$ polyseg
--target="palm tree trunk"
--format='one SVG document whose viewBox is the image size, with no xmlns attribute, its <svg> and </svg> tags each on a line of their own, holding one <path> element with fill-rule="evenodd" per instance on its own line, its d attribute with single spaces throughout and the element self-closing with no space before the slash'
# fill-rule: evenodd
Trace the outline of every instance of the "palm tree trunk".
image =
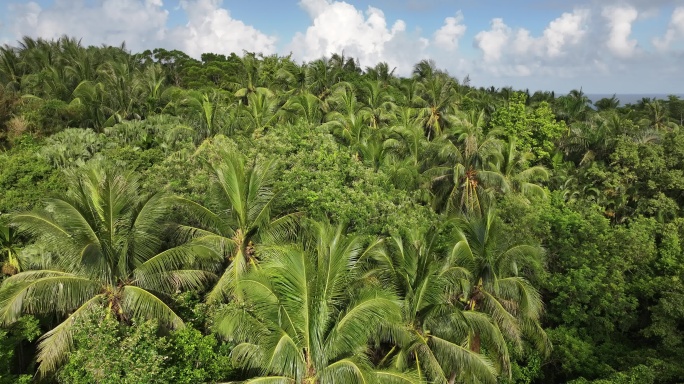
<svg viewBox="0 0 684 384">
<path fill-rule="evenodd" d="M 479 354 L 481 350 L 481 339 L 480 334 L 479 332 L 475 332 L 470 341 L 470 347 L 471 351 Z"/>
</svg>

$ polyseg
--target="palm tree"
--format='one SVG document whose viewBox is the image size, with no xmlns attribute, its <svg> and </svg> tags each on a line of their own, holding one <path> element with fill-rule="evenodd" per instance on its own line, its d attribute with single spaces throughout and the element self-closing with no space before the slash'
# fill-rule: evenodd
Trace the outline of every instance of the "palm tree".
<svg viewBox="0 0 684 384">
<path fill-rule="evenodd" d="M 464 382 L 496 383 L 497 374 L 502 368 L 510 375 L 508 350 L 502 334 L 494 322 L 485 314 L 475 311 L 463 311 L 463 305 L 459 299 L 462 289 L 459 283 L 470 278 L 470 272 L 456 264 L 454 260 L 440 255 L 436 249 L 437 232 L 433 230 L 427 235 L 412 231 L 406 239 L 395 234 L 389 240 L 388 252 L 374 252 L 369 272 L 365 276 L 366 280 L 391 286 L 402 298 L 402 321 L 400 326 L 389 327 L 386 333 L 399 344 L 385 352 L 382 363 L 403 371 L 409 366 L 415 367 L 421 379 L 434 383 L 454 383 L 457 379 Z M 478 332 L 482 341 L 486 344 L 489 357 L 468 347 L 471 336 Z"/>
<path fill-rule="evenodd" d="M 381 62 L 372 67 L 366 67 L 364 76 L 372 80 L 381 82 L 384 85 L 388 85 L 396 80 L 395 73 L 396 67 L 390 70 L 389 65 L 385 62 Z"/>
<path fill-rule="evenodd" d="M 280 101 L 271 93 L 265 93 L 259 91 L 247 95 L 248 103 L 240 105 L 239 113 L 241 124 L 249 132 L 256 136 L 262 135 L 268 129 L 273 127 L 277 122 L 281 115 L 279 112 L 281 107 Z"/>
<path fill-rule="evenodd" d="M 549 179 L 549 171 L 541 165 L 529 166 L 529 162 L 533 159 L 534 155 L 531 152 L 523 153 L 517 150 L 515 138 L 511 137 L 503 146 L 501 162 L 496 165 L 504 180 L 502 192 L 512 192 L 517 193 L 526 198 L 535 197 L 546 198 L 547 192 L 536 182 L 545 181 Z"/>
<path fill-rule="evenodd" d="M 341 68 L 332 65 L 332 64 L 328 59 L 324 58 L 306 64 L 305 81 L 308 90 L 324 102 L 332 92 L 334 87 L 341 80 Z"/>
<path fill-rule="evenodd" d="M 162 99 L 166 88 L 164 84 L 165 82 L 165 74 L 161 65 L 159 64 L 153 64 L 148 66 L 143 70 L 138 70 L 136 73 L 133 87 L 138 97 L 144 100 L 143 111 L 147 117 L 148 116 L 161 111 L 162 105 Z"/>
<path fill-rule="evenodd" d="M 308 383 L 313 384 L 339 382 L 352 383 L 413 383 L 410 376 L 399 372 L 374 370 L 366 353 L 368 343 L 377 333 L 381 324 L 400 320 L 400 310 L 397 299 L 391 294 L 375 287 L 359 287 L 355 282 L 359 271 L 356 260 L 376 248 L 377 241 L 365 249 L 359 237 L 344 235 L 342 226 L 310 222 L 300 244 L 275 246 L 262 250 L 263 260 L 260 267 L 242 280 L 239 287 L 246 299 L 245 305 L 230 305 L 217 317 L 215 329 L 220 335 L 236 343 L 232 355 L 237 365 L 248 369 L 254 376 L 243 383 Z"/>
<path fill-rule="evenodd" d="M 6 325 L 17 321 L 21 314 L 56 315 L 65 320 L 41 337 L 38 350 L 39 373 L 43 375 L 54 371 L 65 358 L 71 347 L 73 331 L 80 318 L 98 305 L 109 309 L 111 315 L 122 321 L 138 317 L 153 318 L 169 328 L 183 328 L 183 322 L 163 300 L 164 296 L 185 289 L 200 289 L 215 276 L 206 270 L 217 263 L 216 253 L 202 244 L 185 244 L 163 251 L 164 218 L 168 213 L 169 204 L 164 193 L 142 194 L 137 179 L 129 172 L 121 172 L 95 165 L 70 174 L 70 186 L 64 197 L 47 200 L 43 209 L 13 215 L 13 224 L 26 234 L 34 236 L 50 253 L 39 270 L 26 270 L 6 279 L 0 289 L 0 323 Z"/>
<path fill-rule="evenodd" d="M 642 119 L 641 123 L 651 128 L 656 131 L 672 130 L 677 128 L 677 124 L 670 121 L 668 111 L 659 100 L 655 100 L 645 104 L 647 114 L 648 118 Z"/>
<path fill-rule="evenodd" d="M 591 101 L 581 89 L 579 90 L 573 89 L 565 96 L 563 96 L 558 99 L 559 103 L 555 104 L 560 106 L 559 116 L 562 116 L 565 121 L 569 123 L 585 120 L 591 109 L 590 107 Z"/>
<path fill-rule="evenodd" d="M 285 104 L 282 109 L 289 118 L 290 121 L 294 122 L 298 119 L 302 119 L 310 127 L 314 127 L 321 124 L 323 116 L 320 100 L 314 95 L 307 91 L 303 91 L 298 94 L 290 98 Z"/>
<path fill-rule="evenodd" d="M 485 313 L 491 317 L 509 342 L 521 349 L 523 337 L 541 352 L 549 352 L 550 344 L 540 325 L 540 318 L 543 311 L 543 304 L 539 293 L 525 276 L 533 276 L 541 270 L 541 259 L 543 250 L 537 246 L 506 241 L 503 229 L 496 219 L 494 209 L 489 208 L 484 215 L 460 217 L 454 220 L 458 227 L 459 240 L 452 249 L 450 257 L 456 265 L 463 266 L 468 272 L 468 278 L 461 281 L 463 289 L 461 300 L 467 310 Z M 482 333 L 476 332 L 471 336 L 470 347 L 475 352 L 481 352 Z"/>
<path fill-rule="evenodd" d="M 11 90 L 19 91 L 22 73 L 18 51 L 17 49 L 8 45 L 0 46 L 0 85 Z"/>
<path fill-rule="evenodd" d="M 417 168 L 420 164 L 425 149 L 428 143 L 425 137 L 422 124 L 424 119 L 422 112 L 424 111 L 415 108 L 407 107 L 396 108 L 393 124 L 390 131 L 391 148 L 395 149 L 396 154 L 410 159 L 412 164 Z"/>
<path fill-rule="evenodd" d="M 18 256 L 18 238 L 16 229 L 5 223 L 2 216 L 0 216 L 0 255 L 4 259 L 2 267 L 2 272 L 6 275 L 13 275 L 19 272 L 21 268 Z"/>
<path fill-rule="evenodd" d="M 222 275 L 206 298 L 208 303 L 222 303 L 231 297 L 241 301 L 240 292 L 235 288 L 250 267 L 256 265 L 255 244 L 283 239 L 293 232 L 296 226 L 297 213 L 278 216 L 272 215 L 271 210 L 277 195 L 273 192 L 272 185 L 274 181 L 274 162 L 264 162 L 260 160 L 248 163 L 246 158 L 238 152 L 227 150 L 220 153 L 220 159 L 212 161 L 213 167 L 213 177 L 209 193 L 209 203 L 205 206 L 190 200 L 178 197 L 174 200 L 198 223 L 194 226 L 181 226 L 182 233 L 200 243 L 208 244 L 219 252 L 224 258 Z"/>
<path fill-rule="evenodd" d="M 614 110 L 618 108 L 620 104 L 620 100 L 617 98 L 615 94 L 613 94 L 612 97 L 608 98 L 603 98 L 595 102 L 594 103 L 595 108 L 596 107 L 598 111 L 603 111 Z"/>
<path fill-rule="evenodd" d="M 368 122 L 370 118 L 368 110 L 363 107 L 357 100 L 355 90 L 351 84 L 347 83 L 340 83 L 334 93 L 330 98 L 331 104 L 335 105 L 335 109 L 326 116 L 327 121 L 323 126 L 330 127 L 335 135 L 342 138 L 348 145 L 355 146 L 362 141 L 370 131 Z"/>
<path fill-rule="evenodd" d="M 377 129 L 386 123 L 391 119 L 392 113 L 391 113 L 396 106 L 392 97 L 385 86 L 379 81 L 372 81 L 368 80 L 362 83 L 360 90 L 365 108 L 368 112 L 371 127 Z"/>
<path fill-rule="evenodd" d="M 439 72 L 435 75 L 427 78 L 420 83 L 419 92 L 422 101 L 421 106 L 424 109 L 426 117 L 425 127 L 428 140 L 430 140 L 441 135 L 449 126 L 449 119 L 453 116 L 456 111 L 456 89 L 457 83 L 445 73 Z"/>
<path fill-rule="evenodd" d="M 215 89 L 207 92 L 193 91 L 187 92 L 185 96 L 179 102 L 180 106 L 187 108 L 191 115 L 195 119 L 200 136 L 202 138 L 210 137 L 218 133 L 221 128 L 226 129 L 222 121 L 226 118 L 227 102 L 224 93 Z"/>
<path fill-rule="evenodd" d="M 271 94 L 270 90 L 262 84 L 263 70 L 261 61 L 257 58 L 256 54 L 245 52 L 243 56 L 239 61 L 240 65 L 238 68 L 238 72 L 233 80 L 230 84 L 235 91 L 234 96 L 240 98 L 246 103 L 249 103 L 248 95 L 258 93 L 264 93 Z"/>
<path fill-rule="evenodd" d="M 496 165 L 501 157 L 501 142 L 494 137 L 494 131 L 483 137 L 482 131 L 483 121 L 483 112 L 472 111 L 459 119 L 459 124 L 435 141 L 433 146 L 437 151 L 437 159 L 441 163 L 423 172 L 431 181 L 435 199 L 433 204 L 436 209 L 451 212 L 457 209 L 464 213 L 480 213 L 486 210 L 490 197 L 491 192 L 496 189 L 501 190 L 505 181 Z"/>
</svg>

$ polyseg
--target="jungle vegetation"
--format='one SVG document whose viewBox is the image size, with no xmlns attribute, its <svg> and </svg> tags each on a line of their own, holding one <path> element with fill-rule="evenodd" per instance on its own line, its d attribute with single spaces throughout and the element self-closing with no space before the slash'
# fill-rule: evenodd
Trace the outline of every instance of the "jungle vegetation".
<svg viewBox="0 0 684 384">
<path fill-rule="evenodd" d="M 340 54 L 301 64 L 286 56 L 204 54 L 199 61 L 181 52 L 158 49 L 133 54 L 123 46 L 86 46 L 67 36 L 54 40 L 25 38 L 0 52 L 0 383 L 187 383 L 212 382 L 277 383 L 675 383 L 684 382 L 684 253 L 681 242 L 684 231 L 684 101 L 675 96 L 624 105 L 615 97 L 591 101 L 581 89 L 561 96 L 553 92 L 477 87 L 422 60 L 408 77 L 397 76 L 385 62 L 363 69 L 355 59 Z"/>
</svg>

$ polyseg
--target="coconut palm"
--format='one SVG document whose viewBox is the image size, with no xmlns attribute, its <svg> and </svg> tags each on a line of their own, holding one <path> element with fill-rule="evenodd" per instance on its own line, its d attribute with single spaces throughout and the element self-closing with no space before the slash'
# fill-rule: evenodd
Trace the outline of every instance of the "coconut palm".
<svg viewBox="0 0 684 384">
<path fill-rule="evenodd" d="M 310 222 L 300 244 L 274 246 L 263 250 L 263 261 L 259 270 L 255 270 L 241 281 L 239 287 L 246 299 L 245 305 L 230 305 L 217 317 L 215 330 L 225 338 L 237 344 L 232 353 L 235 363 L 253 373 L 245 383 L 309 383 L 313 384 L 338 382 L 351 383 L 413 383 L 412 376 L 392 371 L 375 371 L 366 354 L 368 343 L 377 333 L 381 324 L 400 320 L 400 310 L 396 296 L 376 287 L 359 287 L 354 283 L 358 273 L 356 260 L 375 248 L 377 241 L 365 248 L 359 237 L 344 234 L 342 226 Z"/>
<path fill-rule="evenodd" d="M 425 124 L 426 134 L 429 140 L 442 135 L 449 126 L 449 119 L 456 113 L 456 89 L 457 83 L 445 73 L 439 72 L 433 76 L 426 78 L 420 85 L 419 91 L 420 96 L 423 101 L 421 106 L 425 112 L 426 119 Z"/>
<path fill-rule="evenodd" d="M 523 153 L 517 150 L 515 138 L 511 137 L 502 147 L 500 162 L 497 164 L 497 168 L 503 177 L 503 180 L 501 192 L 505 193 L 510 192 L 517 193 L 526 198 L 534 197 L 543 198 L 547 198 L 547 192 L 537 182 L 549 180 L 549 171 L 543 166 L 539 165 L 529 166 L 529 162 L 533 159 L 534 155 L 531 152 Z"/>
<path fill-rule="evenodd" d="M 299 119 L 303 120 L 310 127 L 315 127 L 321 123 L 323 115 L 321 108 L 321 101 L 314 95 L 307 91 L 303 91 L 288 100 L 282 108 L 289 120 L 293 122 Z"/>
<path fill-rule="evenodd" d="M 111 314 L 123 322 L 136 317 L 153 318 L 169 328 L 183 328 L 183 322 L 164 301 L 164 296 L 185 289 L 200 289 L 215 276 L 206 270 L 218 261 L 215 252 L 201 244 L 187 244 L 163 250 L 163 237 L 166 227 L 162 224 L 170 206 L 163 193 L 145 194 L 140 190 L 137 179 L 129 172 L 123 172 L 94 165 L 71 173 L 69 189 L 63 197 L 47 200 L 44 208 L 12 215 L 13 224 L 26 234 L 32 236 L 49 252 L 40 270 L 26 270 L 6 279 L 0 289 L 0 323 L 6 325 L 17 321 L 21 314 L 56 315 L 64 320 L 40 338 L 37 357 L 40 375 L 53 372 L 64 359 L 72 344 L 72 334 L 80 318 L 97 306 L 105 306 Z"/>
<path fill-rule="evenodd" d="M 262 63 L 255 53 L 245 53 L 243 57 L 239 60 L 240 65 L 238 66 L 236 75 L 233 82 L 228 83 L 230 87 L 235 90 L 235 97 L 241 98 L 244 103 L 249 103 L 248 95 L 258 93 L 265 93 L 270 95 L 272 93 L 263 83 L 263 70 Z"/>
<path fill-rule="evenodd" d="M 240 280 L 250 267 L 256 265 L 255 245 L 265 241 L 281 240 L 293 232 L 298 214 L 272 215 L 271 210 L 277 195 L 273 191 L 272 186 L 274 179 L 274 163 L 258 160 L 248 163 L 246 158 L 238 152 L 226 150 L 219 154 L 220 158 L 212 161 L 213 175 L 206 206 L 184 198 L 175 199 L 196 222 L 194 226 L 181 226 L 181 233 L 192 238 L 197 242 L 208 244 L 221 253 L 224 259 L 222 275 L 206 297 L 208 303 L 219 303 L 231 298 L 240 300 L 239 293 L 235 289 Z"/>
<path fill-rule="evenodd" d="M 677 128 L 677 124 L 669 120 L 669 112 L 658 99 L 650 102 L 646 103 L 645 108 L 647 114 L 647 118 L 642 119 L 640 123 L 651 128 L 656 131 L 672 130 Z"/>
<path fill-rule="evenodd" d="M 6 275 L 13 275 L 17 273 L 21 270 L 18 254 L 18 238 L 16 230 L 3 221 L 4 217 L 0 216 L 0 256 L 3 260 L 2 273 Z"/>
<path fill-rule="evenodd" d="M 200 133 L 200 138 L 204 138 L 212 136 L 220 132 L 220 130 L 226 128 L 223 123 L 227 116 L 228 103 L 225 93 L 214 89 L 208 92 L 192 91 L 187 92 L 184 97 L 180 98 L 178 105 L 187 109 L 197 125 L 197 129 Z M 224 124 L 229 126 L 231 124 Z"/>
<path fill-rule="evenodd" d="M 340 83 L 333 94 L 330 98 L 331 104 L 335 105 L 335 109 L 326 116 L 327 121 L 324 126 L 329 127 L 336 136 L 342 138 L 349 146 L 355 146 L 363 140 L 368 134 L 370 130 L 368 122 L 370 119 L 370 113 L 357 101 L 355 89 L 350 83 Z"/>
<path fill-rule="evenodd" d="M 423 111 L 415 108 L 407 107 L 396 108 L 394 120 L 390 132 L 390 136 L 392 141 L 388 144 L 395 150 L 396 154 L 409 159 L 414 167 L 419 167 L 425 149 L 428 143 L 425 137 L 422 125 L 424 119 L 422 115 Z"/>
<path fill-rule="evenodd" d="M 540 320 L 543 310 L 543 305 L 540 294 L 528 280 L 541 270 L 541 259 L 543 251 L 540 247 L 526 244 L 518 244 L 512 241 L 507 241 L 502 227 L 496 219 L 494 209 L 489 208 L 484 215 L 460 217 L 454 220 L 458 227 L 458 240 L 452 249 L 450 258 L 457 265 L 461 266 L 468 271 L 468 278 L 461 281 L 462 290 L 461 299 L 466 310 L 486 313 L 491 317 L 508 341 L 520 349 L 525 339 L 542 352 L 549 352 L 550 344 L 540 325 Z M 474 352 L 481 352 L 482 332 L 476 332 L 471 335 L 470 346 Z"/>
<path fill-rule="evenodd" d="M 392 97 L 387 88 L 382 82 L 367 80 L 361 84 L 360 90 L 362 102 L 364 103 L 369 117 L 369 123 L 373 129 L 377 129 L 385 124 L 391 119 L 393 109 L 397 107 Z"/>
<path fill-rule="evenodd" d="M 482 134 L 483 112 L 472 111 L 458 119 L 458 125 L 451 129 L 447 134 L 442 136 L 433 143 L 433 148 L 436 148 L 439 164 L 428 169 L 424 174 L 431 180 L 435 198 L 433 204 L 436 209 L 451 212 L 458 210 L 469 214 L 483 212 L 491 199 L 491 192 L 497 189 L 501 190 L 505 181 L 496 165 L 501 157 L 501 142 L 494 137 L 494 131 L 486 136 Z"/>
<path fill-rule="evenodd" d="M 406 237 L 395 235 L 388 240 L 387 252 L 374 252 L 369 272 L 364 277 L 369 281 L 376 281 L 392 287 L 402 298 L 402 326 L 390 327 L 385 331 L 398 345 L 386 352 L 380 361 L 399 370 L 412 366 L 417 370 L 420 378 L 432 383 L 454 383 L 457 379 L 461 382 L 495 383 L 499 372 L 503 369 L 506 374 L 510 374 L 509 356 L 504 338 L 496 324 L 484 313 L 473 311 L 463 311 L 463 304 L 459 299 L 462 292 L 461 281 L 470 279 L 470 272 L 436 250 L 436 231 L 424 234 L 413 231 Z M 469 348 L 471 336 L 477 332 L 487 347 L 487 355 Z"/>
<path fill-rule="evenodd" d="M 276 96 L 271 93 L 265 93 L 258 91 L 254 93 L 250 93 L 247 97 L 248 103 L 240 105 L 239 113 L 241 125 L 249 132 L 257 136 L 262 134 L 268 129 L 273 127 L 278 121 L 281 115 L 279 112 L 281 107 L 281 103 Z"/>
</svg>

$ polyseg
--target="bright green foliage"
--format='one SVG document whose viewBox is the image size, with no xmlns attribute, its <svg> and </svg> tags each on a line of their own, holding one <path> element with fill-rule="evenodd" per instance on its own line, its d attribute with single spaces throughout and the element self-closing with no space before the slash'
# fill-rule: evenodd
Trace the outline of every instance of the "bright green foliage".
<svg viewBox="0 0 684 384">
<path fill-rule="evenodd" d="M 526 96 L 521 93 L 516 93 L 510 98 L 507 107 L 497 109 L 493 115 L 490 124 L 493 129 L 501 130 L 502 137 L 507 140 L 514 137 L 520 145 L 520 150 L 525 152 L 530 151 L 534 154 L 537 161 L 545 162 L 549 161 L 556 144 L 567 129 L 564 123 L 556 121 L 556 117 L 547 102 L 543 102 L 531 111 L 526 106 Z"/>
<path fill-rule="evenodd" d="M 298 378 L 351 383 L 363 375 L 371 382 L 405 381 L 535 383 L 595 382 L 602 383 L 660 382 L 670 384 L 684 382 L 684 312 L 684 222 L 684 135 L 681 100 L 675 96 L 623 105 L 614 97 L 592 102 L 580 88 L 558 96 L 554 92 L 472 87 L 467 77 L 460 82 L 427 59 L 416 64 L 411 78 L 397 77 L 386 62 L 363 69 L 355 58 L 339 54 L 300 64 L 287 57 L 255 53 L 203 54 L 198 61 L 181 52 L 158 49 L 133 55 L 123 47 L 84 47 L 77 38 L 63 37 L 51 41 L 25 37 L 15 46 L 0 47 L 0 215 L 16 218 L 2 237 L 4 255 L 17 256 L 21 272 L 8 267 L 0 291 L 0 314 L 4 319 L 3 337 L 15 352 L 10 373 L 35 373 L 35 361 L 59 363 L 81 325 L 99 334 L 123 357 L 98 356 L 141 373 L 140 378 L 170 382 L 239 380 L 282 373 L 268 382 L 292 382 Z M 311 233 L 285 222 L 292 212 L 315 220 L 347 223 L 344 233 L 322 236 L 334 243 L 386 236 L 374 248 L 362 264 L 354 255 L 334 260 L 314 246 Z M 386 301 L 368 314 L 371 320 L 339 343 L 329 337 L 370 293 Z M 129 326 L 134 318 L 155 319 L 160 327 L 139 319 L 132 328 L 116 326 L 101 332 L 81 323 L 88 308 L 110 308 L 109 317 Z M 325 265 L 340 266 L 344 288 L 304 304 L 303 293 L 319 294 Z M 204 336 L 219 309 L 246 316 L 221 320 L 224 337 L 252 345 L 234 349 Z M 81 351 L 65 381 L 94 381 L 96 358 Z M 35 313 L 45 334 L 38 347 L 21 335 L 22 313 Z M 182 209 L 165 198 L 168 189 L 195 209 Z M 228 352 L 243 369 L 222 373 Z M 213 280 L 228 273 L 230 283 L 208 292 Z M 453 222 L 431 241 L 419 234 Z M 195 327 L 178 333 L 164 333 L 182 322 Z M 245 276 L 265 284 L 261 288 L 241 283 Z M 544 332 L 554 347 L 546 357 Z M 258 322 L 236 324 L 249 314 Z M 291 314 L 293 326 L 286 327 L 283 314 Z M 293 289 L 292 278 L 309 280 Z M 321 345 L 305 344 L 305 333 Z M 300 319 L 316 319 L 308 329 Z M 276 296 L 261 296 L 267 286 Z M 133 351 L 150 359 L 138 362 Z M 293 343 L 278 344 L 285 334 Z M 497 218 L 487 213 L 495 205 Z"/>
<path fill-rule="evenodd" d="M 44 159 L 36 157 L 36 151 L 41 147 L 31 138 L 27 136 L 22 142 L 7 152 L 0 152 L 0 192 L 0 213 L 6 213 L 28 209 L 43 199 L 64 188 L 64 178 L 61 172 L 54 170 Z"/>
<path fill-rule="evenodd" d="M 366 233 L 386 232 L 400 223 L 409 222 L 424 228 L 428 227 L 427 219 L 432 216 L 429 210 L 412 202 L 404 191 L 395 189 L 386 174 L 369 169 L 350 151 L 336 143 L 332 137 L 319 131 L 308 130 L 305 126 L 282 126 L 280 130 L 270 133 L 256 143 L 258 153 L 268 153 L 276 158 L 278 167 L 277 172 L 279 176 L 274 188 L 281 192 L 275 206 L 284 211 L 299 211 L 315 219 L 327 219 L 350 224 L 350 229 Z"/>
<path fill-rule="evenodd" d="M 104 311 L 96 311 L 85 319 L 74 335 L 74 350 L 69 356 L 68 361 L 59 371 L 57 377 L 59 383 L 141 383 L 180 383 L 187 384 L 220 381 L 229 377 L 231 373 L 231 366 L 226 351 L 219 346 L 215 336 L 204 336 L 194 328 L 188 327 L 160 337 L 160 329 L 155 321 L 133 321 L 131 325 L 122 325 Z"/>
<path fill-rule="evenodd" d="M 146 195 L 140 193 L 137 178 L 130 173 L 117 171 L 95 165 L 69 175 L 70 188 L 62 198 L 46 200 L 45 208 L 13 215 L 13 225 L 40 242 L 50 254 L 45 257 L 40 270 L 25 270 L 5 280 L 0 290 L 0 323 L 7 325 L 17 321 L 22 313 L 41 315 L 55 315 L 64 321 L 42 336 L 37 355 L 41 374 L 52 373 L 65 358 L 72 345 L 72 338 L 78 319 L 96 307 L 106 307 L 120 320 L 142 317 L 155 319 L 168 328 L 183 328 L 183 321 L 163 301 L 161 295 L 185 289 L 199 289 L 214 277 L 209 268 L 216 262 L 215 252 L 199 244 L 186 244 L 169 249 L 163 249 L 164 217 L 169 207 L 168 201 L 162 193 Z"/>
<path fill-rule="evenodd" d="M 215 328 L 218 333 L 237 344 L 232 353 L 236 365 L 250 369 L 254 372 L 245 383 L 256 382 L 311 383 L 340 381 L 344 382 L 407 383 L 414 382 L 410 375 L 389 371 L 376 372 L 364 352 L 368 343 L 379 330 L 381 325 L 397 321 L 401 315 L 397 298 L 392 293 L 373 287 L 358 286 L 353 282 L 360 271 L 355 261 L 375 251 L 376 241 L 366 248 L 359 237 L 344 235 L 342 226 L 310 222 L 300 244 L 275 246 L 263 250 L 261 267 L 242 280 L 239 288 L 243 290 L 247 305 L 230 304 L 218 316 Z"/>
<path fill-rule="evenodd" d="M 18 374 L 18 372 L 29 373 L 27 369 L 31 364 L 28 358 L 21 353 L 22 346 L 26 346 L 27 342 L 33 342 L 41 335 L 38 320 L 31 316 L 25 316 L 10 327 L 6 328 L 0 328 L 0 384 L 21 383 L 30 383 L 32 378 L 31 374 Z"/>
<path fill-rule="evenodd" d="M 276 215 L 271 213 L 277 195 L 273 192 L 274 166 L 273 162 L 256 161 L 248 163 L 246 158 L 239 152 L 218 147 L 216 156 L 211 156 L 209 161 L 213 164 L 211 184 L 208 192 L 209 200 L 206 206 L 184 198 L 173 199 L 199 224 L 195 226 L 181 226 L 179 231 L 184 238 L 191 238 L 197 243 L 205 244 L 213 249 L 225 259 L 223 273 L 207 296 L 208 303 L 219 303 L 229 299 L 242 300 L 236 289 L 243 275 L 256 264 L 255 245 L 262 241 L 271 242 L 282 241 L 296 229 L 298 214 Z"/>
<path fill-rule="evenodd" d="M 425 235 L 413 233 L 405 240 L 397 234 L 387 241 L 389 247 L 386 251 L 373 254 L 363 261 L 368 263 L 369 270 L 363 278 L 372 283 L 389 282 L 393 290 L 402 296 L 402 324 L 387 329 L 388 338 L 396 340 L 399 348 L 394 347 L 384 352 L 381 364 L 404 370 L 409 366 L 416 370 L 421 379 L 436 383 L 445 383 L 458 379 L 466 382 L 474 381 L 486 383 L 495 382 L 498 374 L 505 376 L 508 369 L 508 349 L 501 331 L 491 318 L 482 312 L 463 311 L 463 294 L 460 282 L 469 278 L 470 272 L 454 263 L 453 255 L 439 256 L 436 247 L 436 232 Z M 470 337 L 477 334 L 487 352 L 473 348 Z"/>
</svg>

